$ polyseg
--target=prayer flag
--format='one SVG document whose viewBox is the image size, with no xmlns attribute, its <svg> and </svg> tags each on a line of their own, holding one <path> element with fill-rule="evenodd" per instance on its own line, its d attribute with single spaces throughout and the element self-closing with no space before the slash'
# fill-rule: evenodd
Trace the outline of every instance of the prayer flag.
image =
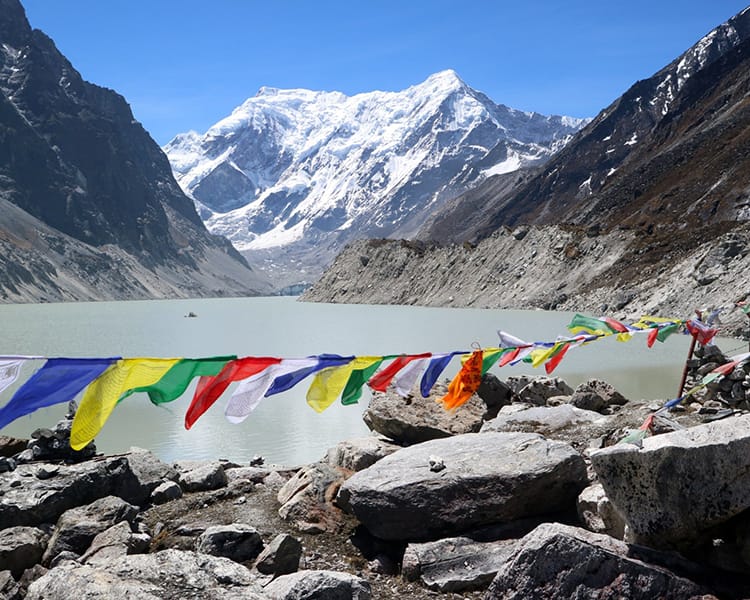
<svg viewBox="0 0 750 600">
<path fill-rule="evenodd" d="M 50 358 L 17 390 L 11 399 L 0 411 L 0 428 L 4 427 L 19 417 L 29 414 L 41 408 L 71 401 L 82 390 L 105 371 L 118 358 Z"/>
<path fill-rule="evenodd" d="M 362 394 L 362 389 L 367 381 L 371 378 L 384 361 L 395 357 L 391 356 L 379 357 L 370 364 L 364 368 L 355 368 L 351 374 L 342 393 L 341 402 L 344 405 L 349 405 L 357 403 Z"/>
<path fill-rule="evenodd" d="M 0 361 L 0 392 L 2 392 L 16 381 L 22 367 L 25 363 L 27 359 L 23 358 L 2 358 Z"/>
<path fill-rule="evenodd" d="M 308 390 L 306 397 L 308 404 L 317 412 L 322 412 L 331 405 L 342 392 L 352 373 L 356 369 L 365 369 L 381 358 L 379 357 L 364 356 L 366 357 L 356 357 L 345 365 L 325 368 L 316 374 Z"/>
<path fill-rule="evenodd" d="M 311 357 L 317 359 L 315 363 L 311 366 L 305 367 L 297 371 L 278 376 L 264 396 L 269 396 L 289 390 L 310 375 L 328 367 L 340 366 L 349 363 L 355 356 L 343 356 L 332 354 L 322 354 L 317 356 Z"/>
<path fill-rule="evenodd" d="M 420 392 L 424 398 L 429 397 L 432 388 L 439 377 L 456 354 L 465 354 L 465 352 L 454 352 L 434 355 L 429 359 L 420 383 Z"/>
<path fill-rule="evenodd" d="M 475 350 L 463 365 L 461 369 L 449 385 L 447 394 L 441 400 L 443 405 L 446 410 L 451 410 L 459 407 L 469 400 L 479 387 L 481 383 L 483 354 L 482 350 Z"/>
<path fill-rule="evenodd" d="M 190 429 L 201 415 L 210 408 L 232 382 L 248 378 L 264 370 L 270 366 L 281 362 L 281 358 L 267 357 L 244 357 L 227 362 L 217 376 L 200 378 L 193 398 L 185 416 L 185 428 Z"/>
<path fill-rule="evenodd" d="M 74 450 L 80 450 L 94 439 L 106 422 L 121 396 L 128 393 L 135 388 L 140 388 L 156 384 L 180 359 L 150 358 L 119 359 L 113 364 L 99 377 L 88 385 L 73 420 L 71 431 L 70 444 Z"/>
<path fill-rule="evenodd" d="M 396 374 L 410 362 L 418 359 L 431 357 L 431 353 L 424 353 L 422 354 L 404 355 L 398 356 L 385 368 L 379 372 L 374 374 L 367 382 L 370 388 L 376 391 L 385 392 Z"/>
<path fill-rule="evenodd" d="M 702 345 L 709 345 L 718 331 L 717 329 L 710 328 L 698 319 L 690 319 L 685 324 L 688 331 L 696 340 L 696 341 Z"/>
<path fill-rule="evenodd" d="M 571 322 L 567 327 L 573 334 L 577 334 L 583 332 L 591 334 L 604 335 L 610 335 L 620 330 L 611 325 L 607 322 L 603 320 L 585 316 L 580 314 L 575 314 Z M 614 324 L 618 322 L 613 320 Z"/>
<path fill-rule="evenodd" d="M 265 369 L 240 382 L 227 404 L 225 411 L 225 416 L 231 423 L 239 423 L 245 420 L 249 415 L 259 404 L 277 377 L 316 365 L 318 362 L 317 358 L 282 359 L 279 363 L 271 364 Z"/>
</svg>

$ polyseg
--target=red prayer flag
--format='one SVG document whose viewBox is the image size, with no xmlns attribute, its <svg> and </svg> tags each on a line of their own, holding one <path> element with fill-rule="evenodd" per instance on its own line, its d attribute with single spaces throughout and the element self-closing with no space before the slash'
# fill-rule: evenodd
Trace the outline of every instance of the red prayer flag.
<svg viewBox="0 0 750 600">
<path fill-rule="evenodd" d="M 266 357 L 245 357 L 228 362 L 216 376 L 204 376 L 200 377 L 195 393 L 185 417 L 185 428 L 190 429 L 201 415 L 205 413 L 220 396 L 232 382 L 242 380 L 261 372 L 271 365 L 282 362 L 280 358 Z"/>
</svg>

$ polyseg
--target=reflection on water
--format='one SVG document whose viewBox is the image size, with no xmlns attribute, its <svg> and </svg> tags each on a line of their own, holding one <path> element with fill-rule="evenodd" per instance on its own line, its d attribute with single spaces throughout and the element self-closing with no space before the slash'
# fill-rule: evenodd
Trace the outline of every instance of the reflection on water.
<svg viewBox="0 0 750 600">
<path fill-rule="evenodd" d="M 30 354 L 77 357 L 115 356 L 200 357 L 229 354 L 298 357 L 319 353 L 372 354 L 435 352 L 469 349 L 474 342 L 484 347 L 497 345 L 497 329 L 502 329 L 528 341 L 549 341 L 564 334 L 572 313 L 298 303 L 292 298 L 252 298 L 191 300 L 13 305 L 0 306 L 4 334 L 0 344 L 0 354 Z M 269 463 L 292 465 L 315 461 L 340 440 L 369 433 L 360 417 L 370 397 L 367 390 L 356 406 L 336 405 L 318 415 L 305 403 L 306 382 L 291 390 L 264 400 L 244 423 L 235 426 L 224 419 L 223 408 L 232 388 L 187 432 L 182 422 L 194 387 L 176 402 L 157 407 L 150 404 L 145 394 L 136 394 L 119 404 L 96 441 L 99 450 L 110 454 L 135 446 L 151 449 L 164 460 L 226 458 L 246 462 L 255 455 L 263 455 Z M 555 373 L 573 386 L 592 377 L 606 379 L 628 398 L 666 399 L 675 396 L 688 346 L 688 337 L 676 335 L 648 350 L 643 336 L 622 344 L 611 337 L 570 351 Z M 1 433 L 25 437 L 36 427 L 53 425 L 65 412 L 64 405 L 41 410 L 6 427 Z M 516 374 L 544 375 L 544 371 L 524 364 L 492 371 L 501 378 Z M 444 375 L 450 377 L 459 369 L 456 358 Z M 27 378 L 39 364 L 26 366 L 23 376 Z M 0 402 L 7 402 L 13 389 L 4 391 Z M 192 311 L 197 318 L 184 317 Z"/>
</svg>

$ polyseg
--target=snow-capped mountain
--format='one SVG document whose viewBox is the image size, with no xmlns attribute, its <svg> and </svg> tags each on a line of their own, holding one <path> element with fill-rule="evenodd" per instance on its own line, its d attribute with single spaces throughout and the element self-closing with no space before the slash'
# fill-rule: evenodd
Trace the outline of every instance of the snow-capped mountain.
<svg viewBox="0 0 750 600">
<path fill-rule="evenodd" d="M 269 271 L 280 285 L 313 279 L 347 241 L 363 237 L 412 237 L 431 213 L 484 178 L 541 162 L 563 147 L 586 120 L 524 112 L 496 104 L 464 83 L 452 70 L 435 74 L 422 83 L 400 92 L 370 92 L 349 97 L 341 93 L 263 88 L 203 135 L 194 132 L 178 135 L 164 147 L 179 184 L 195 201 L 209 231 L 228 237 L 239 250 Z"/>
</svg>

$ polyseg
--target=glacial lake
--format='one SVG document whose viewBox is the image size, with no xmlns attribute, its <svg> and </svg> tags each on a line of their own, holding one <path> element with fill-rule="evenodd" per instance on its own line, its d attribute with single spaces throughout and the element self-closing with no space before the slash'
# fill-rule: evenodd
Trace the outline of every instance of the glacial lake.
<svg viewBox="0 0 750 600">
<path fill-rule="evenodd" d="M 0 354 L 57 357 L 178 357 L 195 358 L 221 355 L 298 357 L 323 353 L 370 355 L 468 350 L 475 342 L 486 348 L 498 345 L 497 330 L 503 330 L 527 341 L 552 341 L 559 335 L 565 336 L 572 313 L 555 312 L 303 303 L 289 297 L 14 305 L 0 305 L 0 321 L 3 326 Z M 309 379 L 289 391 L 266 399 L 242 424 L 230 424 L 222 414 L 233 385 L 190 430 L 184 430 L 184 415 L 196 383 L 177 401 L 157 407 L 151 404 L 145 394 L 134 394 L 119 404 L 95 441 L 99 452 L 118 453 L 134 446 L 150 449 L 163 460 L 225 458 L 245 463 L 259 454 L 269 463 L 291 466 L 322 459 L 327 449 L 342 440 L 370 433 L 361 416 L 371 396 L 366 388 L 359 405 L 335 405 L 318 415 L 304 401 Z M 666 399 L 675 397 L 690 340 L 686 335 L 676 335 L 648 350 L 643 335 L 623 344 L 610 337 L 570 351 L 553 375 L 563 377 L 572 387 L 592 377 L 608 380 L 629 399 Z M 65 413 L 67 405 L 57 405 L 19 419 L 2 430 L 0 434 L 27 437 L 37 427 L 52 427 Z M 544 369 L 521 364 L 491 369 L 500 379 L 516 374 L 545 375 Z M 16 388 L 43 362 L 27 362 L 19 382 L 1 394 L 0 403 L 5 405 Z M 742 343 L 726 339 L 718 345 L 728 354 Z M 453 377 L 460 365 L 456 357 L 442 377 Z M 185 317 L 191 311 L 197 318 Z"/>
</svg>

